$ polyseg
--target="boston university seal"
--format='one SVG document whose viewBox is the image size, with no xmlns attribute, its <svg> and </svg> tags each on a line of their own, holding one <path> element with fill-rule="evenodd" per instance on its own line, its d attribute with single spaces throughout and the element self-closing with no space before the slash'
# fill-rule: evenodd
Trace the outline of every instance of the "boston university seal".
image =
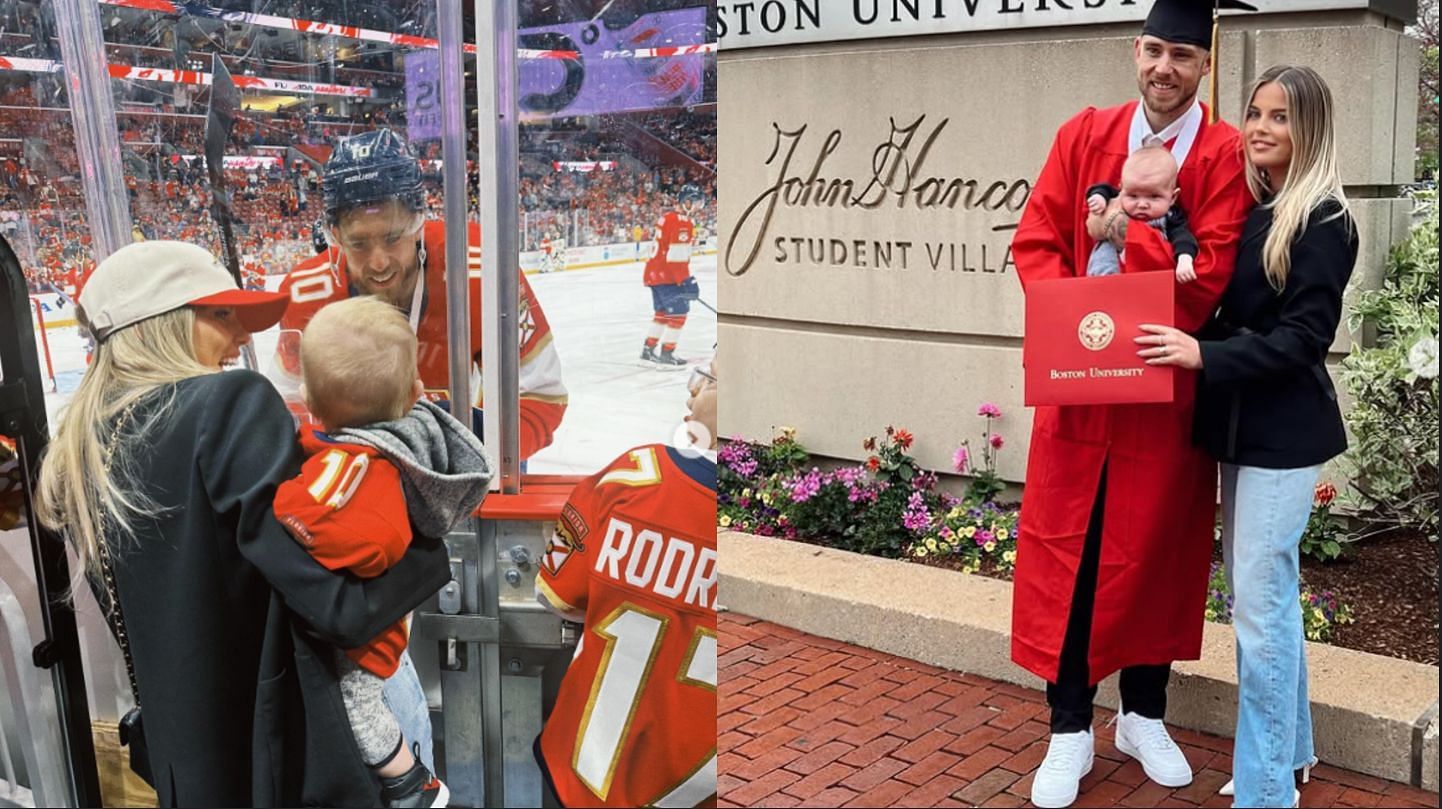
<svg viewBox="0 0 1442 809">
<path fill-rule="evenodd" d="M 1100 311 L 1093 311 L 1082 318 L 1078 327 L 1078 338 L 1081 344 L 1086 348 L 1093 351 L 1100 351 L 1109 345 L 1115 334 L 1115 328 L 1114 323 L 1110 316 Z"/>
</svg>

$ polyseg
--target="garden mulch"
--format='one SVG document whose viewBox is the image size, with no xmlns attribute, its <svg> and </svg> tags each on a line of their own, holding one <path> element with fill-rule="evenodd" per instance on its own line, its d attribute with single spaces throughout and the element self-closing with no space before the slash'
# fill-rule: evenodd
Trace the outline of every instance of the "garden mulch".
<svg viewBox="0 0 1442 809">
<path fill-rule="evenodd" d="M 1315 591 L 1330 590 L 1353 610 L 1354 623 L 1336 626 L 1331 644 L 1347 648 L 1434 665 L 1439 663 L 1439 546 L 1421 533 L 1397 532 L 1346 546 L 1348 551 L 1338 560 L 1324 564 L 1307 558 L 1303 563 L 1302 577 Z"/>
<path fill-rule="evenodd" d="M 723 612 L 719 622 L 718 803 L 721 807 L 760 806 L 871 807 L 889 806 L 996 807 L 1026 805 L 1035 769 L 1045 755 L 1047 733 L 1045 697 L 1040 692 L 937 667 L 815 636 L 745 616 Z M 1076 806 L 1230 806 L 1230 800 L 1215 793 L 1231 771 L 1231 740 L 1190 731 L 1173 730 L 1196 775 L 1192 785 L 1175 791 L 1149 782 L 1136 763 L 1116 750 L 1110 712 L 1098 709 L 1096 765 L 1084 780 Z M 1323 764 L 1302 789 L 1302 807 L 1360 806 L 1438 807 L 1438 794 Z"/>
</svg>

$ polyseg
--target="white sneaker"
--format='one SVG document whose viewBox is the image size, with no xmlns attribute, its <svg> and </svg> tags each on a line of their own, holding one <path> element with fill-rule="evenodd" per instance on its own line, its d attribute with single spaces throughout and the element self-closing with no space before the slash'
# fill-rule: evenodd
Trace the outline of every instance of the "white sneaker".
<svg viewBox="0 0 1442 809">
<path fill-rule="evenodd" d="M 1115 742 L 1117 748 L 1123 753 L 1138 760 L 1148 778 L 1159 785 L 1172 788 L 1178 788 L 1190 784 L 1194 775 L 1183 753 L 1171 738 L 1162 720 L 1145 718 L 1133 713 L 1123 713 L 1117 718 Z"/>
<path fill-rule="evenodd" d="M 1092 730 L 1051 735 L 1046 756 L 1036 772 L 1032 787 L 1031 800 L 1034 805 L 1043 809 L 1060 809 L 1071 805 L 1077 798 L 1080 780 L 1092 770 L 1094 759 L 1094 741 Z"/>
</svg>

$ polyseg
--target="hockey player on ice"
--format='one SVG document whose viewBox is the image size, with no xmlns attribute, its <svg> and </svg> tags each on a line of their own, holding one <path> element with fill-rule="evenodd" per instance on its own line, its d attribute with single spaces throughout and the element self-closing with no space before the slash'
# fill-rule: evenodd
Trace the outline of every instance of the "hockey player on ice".
<svg viewBox="0 0 1442 809">
<path fill-rule="evenodd" d="M 666 213 L 657 224 L 655 251 L 645 266 L 643 282 L 652 292 L 654 315 L 640 358 L 640 365 L 665 370 L 679 370 L 687 363 L 674 355 L 676 344 L 689 312 L 690 302 L 700 294 L 697 282 L 690 272 L 690 260 L 695 238 L 694 217 L 699 213 L 705 198 L 695 185 L 685 185 L 677 196 L 677 209 Z"/>
<path fill-rule="evenodd" d="M 418 162 L 401 136 L 386 128 L 342 139 L 324 166 L 322 179 L 326 234 L 331 248 L 293 268 L 280 288 L 292 297 L 280 328 L 297 333 L 323 305 L 356 295 L 375 294 L 406 314 L 419 342 L 419 370 L 429 401 L 446 401 L 449 382 L 447 319 L 445 301 L 445 223 L 425 218 L 425 196 Z M 520 377 L 520 455 L 523 460 L 550 444 L 567 406 L 567 395 L 549 325 L 525 276 L 515 267 L 519 277 Z M 480 226 L 469 224 L 470 330 L 468 349 L 472 359 L 473 416 L 479 433 L 481 396 Z M 298 388 L 299 362 L 287 347 L 298 343 L 282 339 L 278 345 L 277 371 Z"/>
<path fill-rule="evenodd" d="M 539 272 L 546 273 L 565 270 L 566 243 L 564 239 L 558 236 L 547 235 L 541 243 L 542 258 Z"/>
</svg>

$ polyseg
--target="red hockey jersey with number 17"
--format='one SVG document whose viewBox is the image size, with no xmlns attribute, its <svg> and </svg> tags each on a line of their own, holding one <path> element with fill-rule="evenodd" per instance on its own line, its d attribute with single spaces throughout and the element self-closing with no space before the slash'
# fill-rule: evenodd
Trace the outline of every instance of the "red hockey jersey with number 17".
<svg viewBox="0 0 1442 809">
<path fill-rule="evenodd" d="M 660 445 L 634 448 L 576 487 L 561 515 L 536 584 L 538 600 L 564 617 L 585 623 L 582 641 L 561 685 L 554 708 L 541 735 L 541 750 L 561 802 L 567 807 L 714 806 L 717 784 L 716 753 L 716 464 Z"/>
<path fill-rule="evenodd" d="M 399 561 L 411 543 L 412 533 L 399 471 L 385 456 L 370 447 L 337 442 L 308 426 L 301 429 L 299 440 L 307 458 L 299 475 L 277 487 L 273 508 L 277 519 L 315 559 L 329 570 L 346 570 L 364 579 L 379 576 Z M 345 652 L 358 666 L 382 678 L 394 674 L 409 637 L 404 619 L 383 631 L 366 645 Z"/>
<path fill-rule="evenodd" d="M 643 281 L 646 286 L 677 284 L 685 282 L 690 276 L 690 261 L 696 229 L 690 219 L 677 212 L 673 211 L 665 214 L 657 224 L 656 250 L 645 266 Z"/>
</svg>

